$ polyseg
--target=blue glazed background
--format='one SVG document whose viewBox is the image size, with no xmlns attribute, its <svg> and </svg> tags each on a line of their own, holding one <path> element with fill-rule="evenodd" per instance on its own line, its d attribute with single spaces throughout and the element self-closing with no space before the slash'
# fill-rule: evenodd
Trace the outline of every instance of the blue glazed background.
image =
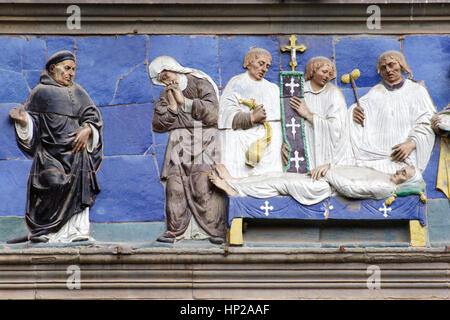
<svg viewBox="0 0 450 320">
<path fill-rule="evenodd" d="M 99 179 L 102 190 L 92 210 L 91 222 L 165 221 L 165 204 L 164 189 L 159 179 L 159 175 L 164 157 L 168 134 L 151 132 L 151 121 L 154 103 L 160 95 L 162 88 L 151 83 L 146 66 L 158 55 L 171 55 L 184 66 L 199 69 L 209 74 L 220 88 L 224 88 L 230 78 L 244 71 L 242 64 L 244 55 L 251 46 L 259 46 L 268 50 L 273 57 L 271 70 L 267 73 L 267 79 L 278 84 L 280 70 L 290 70 L 288 54 L 281 54 L 280 47 L 288 44 L 288 36 L 245 36 L 229 37 L 207 36 L 158 36 L 136 35 L 135 36 L 53 37 L 0 37 L 0 68 L 2 73 L 0 77 L 0 200 L 0 216 L 23 216 L 26 194 L 26 184 L 31 161 L 24 156 L 17 147 L 12 124 L 7 114 L 12 107 L 25 103 L 32 89 L 38 83 L 40 74 L 47 58 L 59 50 L 70 50 L 76 53 L 78 65 L 76 81 L 84 87 L 101 110 L 104 118 L 104 146 L 105 158 L 99 173 Z M 407 36 L 401 44 L 396 37 L 376 36 L 298 36 L 298 44 L 303 43 L 308 47 L 305 53 L 296 55 L 299 62 L 297 70 L 304 71 L 305 64 L 311 57 L 321 55 L 332 59 L 336 64 L 338 76 L 335 82 L 342 90 L 349 106 L 355 102 L 351 88 L 338 82 L 339 76 L 359 67 L 362 76 L 357 80 L 359 96 L 363 95 L 381 79 L 375 68 L 378 55 L 387 50 L 402 48 L 416 80 L 423 80 L 438 110 L 446 106 L 450 100 L 450 35 L 427 35 L 423 36 Z M 435 189 L 440 139 L 436 139 L 432 157 L 424 175 L 429 199 L 445 199 L 444 194 Z"/>
</svg>

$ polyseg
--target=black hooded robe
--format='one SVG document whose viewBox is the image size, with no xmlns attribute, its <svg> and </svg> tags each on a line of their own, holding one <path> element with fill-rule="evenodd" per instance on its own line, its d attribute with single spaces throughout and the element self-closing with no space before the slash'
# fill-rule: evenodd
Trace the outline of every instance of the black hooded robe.
<svg viewBox="0 0 450 320">
<path fill-rule="evenodd" d="M 93 205 L 96 197 L 100 190 L 96 175 L 103 158 L 102 119 L 100 111 L 94 104 L 87 93 L 80 85 L 73 83 L 68 86 L 63 86 L 55 82 L 45 70 L 41 76 L 40 82 L 33 90 L 24 108 L 33 120 L 33 138 L 27 145 L 16 135 L 18 145 L 25 155 L 33 160 L 27 186 L 27 198 L 25 218 L 26 225 L 30 231 L 30 241 L 37 237 L 58 231 L 75 215 L 81 213 L 84 209 Z M 75 136 L 68 136 L 82 126 L 89 124 L 96 128 L 99 134 L 99 142 L 92 152 L 88 152 L 86 148 L 75 153 L 72 152 Z"/>
</svg>

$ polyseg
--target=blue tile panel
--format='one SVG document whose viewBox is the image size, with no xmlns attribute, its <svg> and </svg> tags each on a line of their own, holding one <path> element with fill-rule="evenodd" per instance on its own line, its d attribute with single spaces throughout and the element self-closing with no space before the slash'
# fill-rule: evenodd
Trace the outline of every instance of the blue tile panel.
<svg viewBox="0 0 450 320">
<path fill-rule="evenodd" d="M 220 36 L 137 35 L 133 36 L 97 36 L 85 37 L 67 36 L 63 37 L 53 36 L 0 36 L 0 128 L 0 216 L 23 216 L 26 192 L 26 183 L 31 162 L 18 149 L 15 141 L 13 124 L 7 115 L 11 108 L 25 103 L 31 91 L 37 83 L 46 59 L 58 50 L 71 50 L 78 58 L 76 81 L 83 86 L 100 109 L 104 119 L 104 146 L 105 158 L 99 173 L 101 192 L 92 210 L 91 221 L 101 223 L 110 222 L 165 221 L 165 205 L 164 188 L 159 178 L 168 138 L 168 133 L 156 133 L 151 131 L 153 105 L 162 91 L 162 87 L 153 85 L 146 66 L 157 56 L 170 54 L 184 66 L 199 69 L 209 74 L 218 86 L 225 87 L 230 78 L 245 71 L 242 66 L 245 53 L 253 46 L 263 47 L 272 54 L 272 65 L 267 75 L 268 80 L 278 84 L 279 71 L 289 69 L 289 53 L 281 53 L 280 47 L 287 45 L 289 36 L 240 36 L 226 37 Z M 338 74 L 335 83 L 341 88 L 349 107 L 355 100 L 351 87 L 339 81 L 340 76 L 356 68 L 361 69 L 361 77 L 356 81 L 360 97 L 381 79 L 376 70 L 376 60 L 382 52 L 393 49 L 398 50 L 402 48 L 416 80 L 424 81 L 438 110 L 446 106 L 450 101 L 450 35 L 407 36 L 401 43 L 396 36 L 298 36 L 297 44 L 306 44 L 306 52 L 297 54 L 298 70 L 303 71 L 308 60 L 315 56 L 324 56 L 335 62 Z M 439 139 L 437 139 L 431 160 L 424 174 L 429 199 L 444 199 L 444 195 L 435 188 L 439 151 Z M 438 206 L 432 213 L 437 218 L 442 209 L 448 211 L 448 207 Z M 444 223 L 442 228 L 448 231 L 448 226 Z M 438 235 L 434 234 L 435 239 L 440 239 Z M 438 226 L 439 222 L 429 225 Z"/>
</svg>

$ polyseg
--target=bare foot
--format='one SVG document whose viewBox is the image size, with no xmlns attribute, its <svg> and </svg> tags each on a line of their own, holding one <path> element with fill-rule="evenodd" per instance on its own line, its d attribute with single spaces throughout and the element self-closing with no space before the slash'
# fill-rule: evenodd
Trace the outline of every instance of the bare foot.
<svg viewBox="0 0 450 320">
<path fill-rule="evenodd" d="M 223 164 L 220 163 L 215 165 L 215 170 L 220 178 L 226 180 L 232 180 L 233 178 L 230 174 L 228 170 L 226 168 L 224 164 Z"/>
<path fill-rule="evenodd" d="M 20 108 L 16 107 L 12 109 L 11 109 L 9 113 L 9 115 L 14 121 L 18 122 L 21 126 L 21 127 L 25 128 L 27 124 L 27 118 L 26 111 Z"/>
<path fill-rule="evenodd" d="M 212 170 L 208 175 L 209 180 L 218 188 L 226 193 L 227 195 L 232 196 L 236 196 L 238 195 L 236 191 L 229 186 L 226 181 L 218 176 L 214 170 Z"/>
</svg>

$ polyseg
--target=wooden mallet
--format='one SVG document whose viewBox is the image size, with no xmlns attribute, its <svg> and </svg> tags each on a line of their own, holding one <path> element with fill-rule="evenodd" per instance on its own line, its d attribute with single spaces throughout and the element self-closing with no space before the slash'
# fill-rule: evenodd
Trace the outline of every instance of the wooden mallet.
<svg viewBox="0 0 450 320">
<path fill-rule="evenodd" d="M 359 69 L 354 69 L 351 73 L 342 75 L 341 78 L 341 82 L 346 84 L 351 83 L 352 88 L 353 90 L 357 105 L 362 111 L 363 109 L 360 104 L 358 95 L 356 85 L 354 80 L 360 77 L 360 73 Z"/>
</svg>

